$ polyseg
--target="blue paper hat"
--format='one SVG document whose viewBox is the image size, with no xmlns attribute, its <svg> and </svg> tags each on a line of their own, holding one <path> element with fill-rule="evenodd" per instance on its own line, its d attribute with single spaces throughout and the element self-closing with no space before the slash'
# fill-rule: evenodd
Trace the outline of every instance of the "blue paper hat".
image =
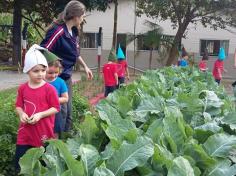
<svg viewBox="0 0 236 176">
<path fill-rule="evenodd" d="M 226 57 L 224 48 L 220 48 L 218 57 L 220 61 L 221 60 L 225 60 Z"/>
<path fill-rule="evenodd" d="M 125 56 L 120 46 L 120 44 L 119 44 L 117 56 L 118 60 L 122 60 L 125 59 Z"/>
</svg>

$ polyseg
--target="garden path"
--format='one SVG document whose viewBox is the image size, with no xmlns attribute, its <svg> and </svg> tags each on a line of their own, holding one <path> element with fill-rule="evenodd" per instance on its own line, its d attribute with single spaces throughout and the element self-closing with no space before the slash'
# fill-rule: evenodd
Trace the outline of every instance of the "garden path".
<svg viewBox="0 0 236 176">
<path fill-rule="evenodd" d="M 21 84 L 27 81 L 28 79 L 28 78 L 27 74 L 21 73 L 10 71 L 0 71 L 0 91 L 3 90 L 12 88 L 17 87 Z M 77 81 L 81 79 L 80 73 L 78 72 L 74 72 L 72 78 L 73 81 Z"/>
</svg>

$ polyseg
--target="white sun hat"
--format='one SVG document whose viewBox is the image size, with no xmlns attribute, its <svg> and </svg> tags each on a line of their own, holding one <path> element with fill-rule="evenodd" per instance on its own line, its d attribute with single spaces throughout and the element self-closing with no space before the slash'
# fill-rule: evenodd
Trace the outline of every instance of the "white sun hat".
<svg viewBox="0 0 236 176">
<path fill-rule="evenodd" d="M 48 65 L 47 61 L 45 57 L 40 51 L 41 50 L 45 50 L 45 48 L 38 46 L 40 45 L 35 44 L 30 47 L 30 48 L 27 52 L 25 56 L 25 58 L 23 72 L 26 73 L 31 70 L 31 69 L 37 65 L 43 65 L 47 67 L 48 67 Z"/>
</svg>

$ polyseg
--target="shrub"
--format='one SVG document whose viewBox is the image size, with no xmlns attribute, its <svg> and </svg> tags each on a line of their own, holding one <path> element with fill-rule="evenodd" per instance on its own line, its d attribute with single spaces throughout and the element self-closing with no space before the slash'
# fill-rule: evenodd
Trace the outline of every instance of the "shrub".
<svg viewBox="0 0 236 176">
<path fill-rule="evenodd" d="M 15 152 L 16 137 L 18 126 L 19 120 L 16 115 L 14 109 L 15 95 L 16 97 L 15 89 L 13 89 L 8 91 L 4 91 L 0 93 L 0 110 L 1 108 L 0 115 L 0 166 L 0 174 L 7 175 L 14 175 L 13 173 L 14 169 L 13 164 L 13 160 Z"/>
</svg>

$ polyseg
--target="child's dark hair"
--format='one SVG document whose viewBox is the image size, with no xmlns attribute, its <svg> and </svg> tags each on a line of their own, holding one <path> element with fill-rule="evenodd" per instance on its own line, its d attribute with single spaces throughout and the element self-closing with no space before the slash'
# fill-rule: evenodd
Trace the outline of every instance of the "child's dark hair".
<svg viewBox="0 0 236 176">
<path fill-rule="evenodd" d="M 186 47 L 182 47 L 182 51 L 181 54 L 182 58 L 188 56 L 189 56 L 185 48 Z"/>
<path fill-rule="evenodd" d="M 50 62 L 48 63 L 48 67 L 52 67 L 53 66 L 59 68 L 61 68 L 62 67 L 60 61 L 58 60 L 54 60 L 56 61 Z"/>
</svg>

